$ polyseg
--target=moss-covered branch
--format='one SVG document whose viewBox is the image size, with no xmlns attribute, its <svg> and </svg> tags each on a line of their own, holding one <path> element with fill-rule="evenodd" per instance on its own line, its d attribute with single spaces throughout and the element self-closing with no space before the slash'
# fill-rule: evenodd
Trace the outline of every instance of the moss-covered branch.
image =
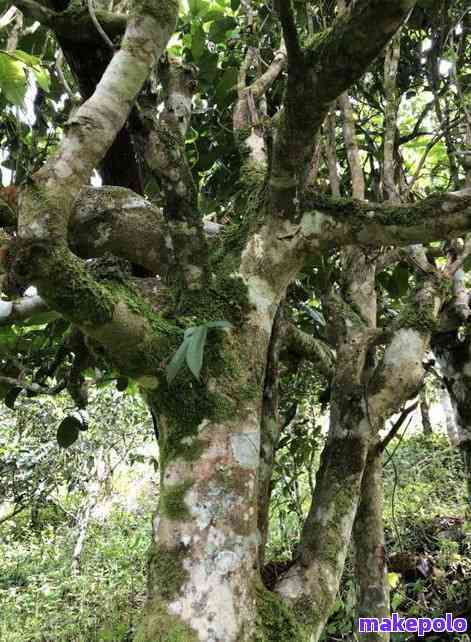
<svg viewBox="0 0 471 642">
<path fill-rule="evenodd" d="M 279 124 L 275 139 L 271 180 L 271 187 L 274 204 L 282 208 L 292 201 L 305 179 L 304 171 L 312 154 L 315 133 L 320 127 L 333 100 L 358 80 L 401 25 L 408 13 L 415 4 L 415 0 L 358 0 L 350 14 L 339 17 L 331 28 L 314 36 L 312 40 L 303 50 L 299 51 L 292 24 L 292 14 L 289 10 L 290 2 L 279 3 L 281 11 L 280 16 L 285 32 L 285 39 L 289 36 L 290 43 L 287 87 L 283 106 L 284 112 Z"/>
<path fill-rule="evenodd" d="M 314 336 L 304 332 L 291 323 L 286 323 L 284 329 L 284 346 L 288 353 L 296 355 L 299 359 L 305 359 L 312 362 L 313 364 L 329 381 L 333 377 L 335 362 L 335 356 L 331 348 L 323 341 Z"/>
<path fill-rule="evenodd" d="M 88 184 L 93 169 L 97 167 L 126 121 L 136 98 L 154 65 L 164 50 L 175 27 L 178 10 L 178 0 L 166 0 L 157 4 L 143 0 L 137 0 L 130 15 L 120 50 L 116 53 L 92 95 L 75 113 L 65 126 L 65 134 L 57 151 L 33 177 L 21 192 L 19 202 L 18 231 L 19 240 L 13 263 L 13 270 L 19 278 L 37 285 L 40 294 L 51 308 L 59 312 L 78 325 L 86 335 L 99 342 L 113 358 L 117 366 L 131 372 L 153 371 L 150 364 L 144 365 L 143 346 L 147 354 L 152 353 L 151 347 L 159 334 L 155 319 L 136 308 L 136 300 L 121 291 L 96 281 L 78 258 L 68 249 L 67 240 L 69 224 L 75 201 L 84 185 Z M 157 345 L 154 353 L 159 353 Z"/>
<path fill-rule="evenodd" d="M 76 202 L 69 225 L 69 242 L 74 251 L 83 258 L 99 257 L 107 253 L 127 260 L 148 270 L 150 274 L 166 277 L 175 267 L 172 240 L 162 210 L 154 206 L 144 198 L 125 188 L 105 186 L 100 188 L 87 187 L 82 190 Z"/>
<path fill-rule="evenodd" d="M 71 42 L 102 44 L 102 37 L 95 27 L 87 7 L 78 8 L 73 2 L 71 8 L 61 12 L 57 12 L 34 0 L 14 0 L 11 4 L 19 8 L 25 16 L 39 22 L 43 25 L 52 28 L 55 33 Z M 118 38 L 124 33 L 126 26 L 126 16 L 98 9 L 96 12 L 96 16 L 101 26 L 109 38 L 113 39 Z"/>
<path fill-rule="evenodd" d="M 316 194 L 308 195 L 302 203 L 299 223 L 292 223 L 293 239 L 299 234 L 299 241 L 306 251 L 312 252 L 316 248 L 357 244 L 365 246 L 404 246 L 417 243 L 424 243 L 463 235 L 471 229 L 471 189 L 464 189 L 457 192 L 437 193 L 419 202 L 412 204 L 377 204 L 351 199 L 335 199 Z"/>
</svg>

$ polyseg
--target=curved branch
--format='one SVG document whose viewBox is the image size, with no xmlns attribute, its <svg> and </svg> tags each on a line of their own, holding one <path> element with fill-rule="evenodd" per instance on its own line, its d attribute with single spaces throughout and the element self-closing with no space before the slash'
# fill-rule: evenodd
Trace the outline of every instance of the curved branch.
<svg viewBox="0 0 471 642">
<path fill-rule="evenodd" d="M 72 42 L 83 43 L 95 43 L 102 44 L 103 36 L 99 33 L 87 8 L 79 10 L 75 8 L 58 13 L 34 0 L 13 0 L 10 4 L 16 6 L 26 16 L 54 30 L 56 34 Z M 110 41 L 123 35 L 126 27 L 126 16 L 102 10 L 96 10 L 95 14 L 97 21 Z"/>
<path fill-rule="evenodd" d="M 416 0 L 358 0 L 349 15 L 340 16 L 329 30 L 315 35 L 309 47 L 302 52 L 302 56 L 296 54 L 296 47 L 292 43 L 292 54 L 296 58 L 288 65 L 288 80 L 284 103 L 284 113 L 275 136 L 272 173 L 270 181 L 273 204 L 282 209 L 291 203 L 305 182 L 303 172 L 312 154 L 312 148 L 315 134 L 322 124 L 332 101 L 359 79 L 371 63 L 375 59 L 403 22 Z M 288 13 L 285 29 L 291 24 Z M 282 6 L 291 4 L 283 1 Z"/>
<path fill-rule="evenodd" d="M 301 205 L 302 215 L 298 223 L 284 223 L 285 232 L 277 238 L 297 243 L 308 252 L 325 247 L 357 244 L 367 246 L 403 246 L 418 243 L 425 243 L 463 235 L 471 229 L 471 189 L 464 189 L 456 192 L 436 193 L 417 203 L 392 205 L 388 204 L 375 204 L 353 199 L 333 199 L 317 194 L 308 195 Z"/>
<path fill-rule="evenodd" d="M 327 379 L 331 380 L 334 374 L 335 360 L 335 355 L 329 346 L 324 342 L 314 336 L 304 332 L 291 323 L 286 323 L 284 329 L 284 347 L 290 352 L 301 358 L 312 362 L 317 368 Z"/>
<path fill-rule="evenodd" d="M 175 28 L 179 2 L 173 0 L 154 7 L 153 3 L 139 2 L 130 16 L 121 48 L 114 56 L 92 96 L 78 109 L 66 125 L 65 134 L 56 154 L 35 174 L 21 192 L 18 222 L 19 241 L 12 267 L 17 276 L 35 284 L 40 294 L 52 308 L 80 327 L 83 332 L 103 346 L 119 369 L 138 375 L 143 372 L 155 372 L 155 365 L 148 362 L 152 347 L 158 339 L 158 321 L 150 311 L 147 315 L 140 314 L 131 294 L 97 281 L 87 271 L 83 263 L 68 249 L 67 238 L 69 223 L 75 201 L 82 187 L 88 183 L 91 173 L 103 158 L 114 139 L 125 123 L 136 98 L 151 70 L 164 50 Z"/>
<path fill-rule="evenodd" d="M 162 211 L 137 194 L 128 189 L 120 187 L 105 186 L 103 187 L 86 187 L 81 191 L 74 208 L 69 227 L 69 242 L 73 250 L 82 258 L 94 258 L 109 253 L 143 267 L 151 273 L 166 277 L 175 267 L 172 240 Z"/>
</svg>

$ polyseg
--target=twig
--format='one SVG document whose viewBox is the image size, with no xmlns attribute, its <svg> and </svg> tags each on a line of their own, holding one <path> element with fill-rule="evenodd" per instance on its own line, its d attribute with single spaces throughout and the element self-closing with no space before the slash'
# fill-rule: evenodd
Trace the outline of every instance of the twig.
<svg viewBox="0 0 471 642">
<path fill-rule="evenodd" d="M 399 418 L 394 424 L 388 433 L 381 442 L 377 445 L 378 454 L 384 451 L 391 441 L 397 434 L 407 417 L 418 407 L 419 401 L 417 401 L 408 408 L 403 410 Z"/>
<path fill-rule="evenodd" d="M 90 16 L 94 25 L 96 29 L 103 39 L 109 48 L 113 51 L 115 51 L 115 47 L 113 43 L 108 36 L 102 27 L 97 18 L 94 5 L 94 0 L 88 0 L 88 8 Z"/>
</svg>

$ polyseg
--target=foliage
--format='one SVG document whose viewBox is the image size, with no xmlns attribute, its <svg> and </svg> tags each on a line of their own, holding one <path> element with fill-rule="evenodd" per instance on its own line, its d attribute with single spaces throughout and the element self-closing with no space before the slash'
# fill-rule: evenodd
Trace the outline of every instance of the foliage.
<svg viewBox="0 0 471 642">
<path fill-rule="evenodd" d="M 19 520 L 15 527 L 3 528 L 0 539 L 2 566 L 0 573 L 0 600 L 2 615 L 0 623 L 0 641 L 5 642 L 122 642 L 130 640 L 145 593 L 146 555 L 149 536 L 150 514 L 143 507 L 135 515 L 116 507 L 103 522 L 94 524 L 89 535 L 90 542 L 85 551 L 80 576 L 70 573 L 71 554 L 76 530 L 64 524 L 55 529 L 49 525 L 37 534 L 31 533 L 27 521 Z"/>
</svg>

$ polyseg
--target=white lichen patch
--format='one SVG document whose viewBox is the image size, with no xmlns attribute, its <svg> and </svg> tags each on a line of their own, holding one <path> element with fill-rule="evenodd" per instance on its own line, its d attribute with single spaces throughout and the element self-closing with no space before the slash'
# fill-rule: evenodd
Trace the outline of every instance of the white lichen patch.
<svg viewBox="0 0 471 642">
<path fill-rule="evenodd" d="M 404 367 L 412 367 L 414 368 L 421 367 L 423 350 L 424 343 L 421 334 L 416 330 L 412 328 L 404 328 L 397 333 L 386 352 L 384 358 L 384 366 L 389 367 L 398 368 L 399 366 Z"/>
<path fill-rule="evenodd" d="M 300 226 L 300 230 L 302 235 L 307 238 L 316 237 L 321 236 L 324 222 L 328 221 L 331 222 L 331 219 L 322 213 L 323 212 L 316 211 L 305 213 L 301 219 Z"/>
<path fill-rule="evenodd" d="M 267 281 L 259 276 L 253 275 L 246 280 L 249 300 L 256 310 L 255 317 L 252 313 L 251 319 L 258 325 L 264 329 L 269 333 L 271 332 L 272 320 L 274 312 L 274 304 L 276 297 Z"/>
<path fill-rule="evenodd" d="M 242 433 L 233 433 L 230 438 L 233 457 L 242 468 L 254 469 L 258 466 L 260 446 L 260 432 L 242 432 Z"/>
</svg>

